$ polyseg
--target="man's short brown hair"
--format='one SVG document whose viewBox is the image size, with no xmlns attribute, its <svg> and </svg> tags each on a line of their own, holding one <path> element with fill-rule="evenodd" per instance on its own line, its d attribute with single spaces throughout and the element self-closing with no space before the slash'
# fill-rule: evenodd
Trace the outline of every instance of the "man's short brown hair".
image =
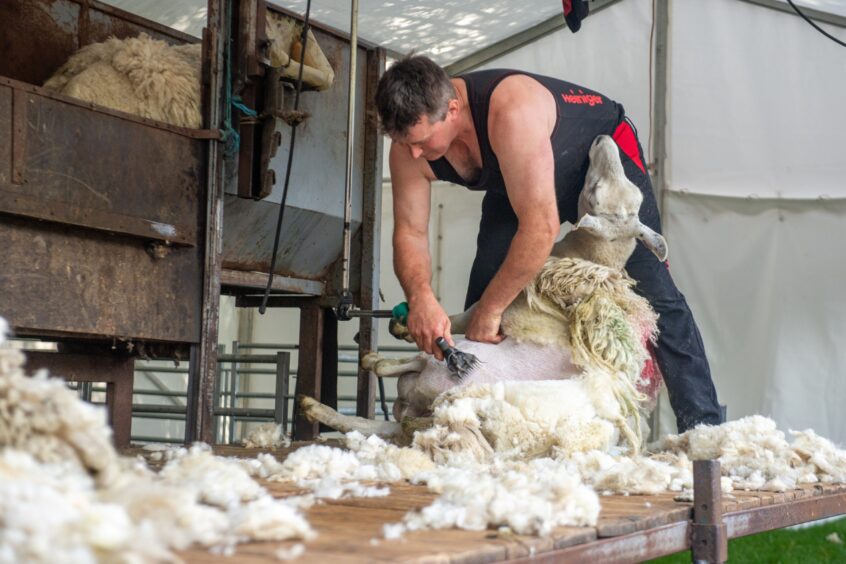
<svg viewBox="0 0 846 564">
<path fill-rule="evenodd" d="M 388 69 L 380 79 L 376 93 L 376 104 L 382 129 L 389 136 L 404 136 L 425 114 L 431 122 L 441 121 L 445 118 L 450 100 L 456 97 L 455 90 L 446 71 L 426 56 L 409 56 L 397 62 Z"/>
</svg>

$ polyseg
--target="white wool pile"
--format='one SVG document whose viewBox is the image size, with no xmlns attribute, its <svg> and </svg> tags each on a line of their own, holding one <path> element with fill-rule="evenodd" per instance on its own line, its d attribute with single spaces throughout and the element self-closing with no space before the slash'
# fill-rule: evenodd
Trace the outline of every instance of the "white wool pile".
<svg viewBox="0 0 846 564">
<path fill-rule="evenodd" d="M 806 464 L 800 456 L 787 441 L 783 432 L 778 430 L 774 421 L 758 414 L 716 426 L 701 425 L 680 435 L 667 437 L 659 443 L 658 449 L 674 452 L 684 452 L 693 460 L 719 459 L 721 466 L 721 473 L 732 480 L 734 489 L 780 491 L 795 488 L 798 484 L 818 482 L 817 467 L 813 464 Z"/>
<path fill-rule="evenodd" d="M 790 431 L 792 438 L 791 446 L 796 454 L 808 465 L 812 465 L 816 468 L 815 472 L 819 481 L 825 483 L 846 483 L 846 451 L 839 449 L 829 440 L 819 436 L 811 429 L 803 431 Z"/>
<path fill-rule="evenodd" d="M 289 447 L 291 443 L 290 439 L 286 436 L 284 428 L 281 424 L 269 423 L 265 423 L 253 429 L 242 442 L 242 445 L 247 448 L 268 448 L 272 449 Z"/>
<path fill-rule="evenodd" d="M 106 414 L 103 409 L 80 401 L 75 392 L 69 389 L 61 379 L 48 379 L 46 371 L 40 371 L 32 377 L 27 377 L 23 370 L 25 358 L 22 352 L 0 345 L 0 447 L 15 449 L 29 453 L 39 462 L 50 463 L 75 464 L 78 472 L 90 472 L 96 475 L 100 482 L 107 482 L 119 469 L 118 457 L 111 444 L 111 430 L 107 424 Z"/>
<path fill-rule="evenodd" d="M 310 489 L 315 497 L 333 499 L 344 497 L 371 497 L 388 495 L 390 489 L 363 485 L 359 481 L 395 482 L 409 479 L 420 472 L 433 469 L 434 465 L 426 455 L 416 450 L 389 445 L 375 435 L 366 438 L 360 433 L 355 432 L 347 434 L 347 450 L 321 445 L 309 445 L 292 452 L 282 463 L 266 458 L 259 458 L 258 464 L 247 462 L 256 474 L 271 481 L 289 481 L 301 487 Z"/>
<path fill-rule="evenodd" d="M 85 46 L 71 56 L 44 85 L 46 89 L 113 109 L 183 127 L 200 128 L 202 123 L 200 103 L 201 44 L 172 45 L 142 33 L 136 37 L 123 39 L 111 38 L 103 42 Z"/>
<path fill-rule="evenodd" d="M 166 450 L 167 463 L 159 473 L 152 472 L 142 460 L 120 457 L 112 446 L 103 408 L 84 403 L 60 380 L 49 380 L 44 373 L 28 378 L 22 370 L 23 354 L 0 344 L 0 561 L 52 562 L 57 561 L 92 562 L 117 559 L 155 561 L 170 559 L 172 550 L 195 545 L 228 547 L 247 540 L 283 540 L 293 538 L 311 538 L 314 533 L 292 502 L 274 499 L 252 479 L 242 463 L 213 456 L 207 446 Z"/>
<path fill-rule="evenodd" d="M 575 379 L 524 382 L 512 381 L 456 387 L 441 395 L 434 404 L 434 426 L 430 429 L 416 433 L 413 445 L 430 454 L 437 463 L 447 462 L 452 456 L 470 456 L 478 461 L 490 460 L 494 455 L 503 459 L 526 459 L 549 455 L 554 447 L 564 453 L 611 449 L 618 441 L 619 431 L 627 426 L 614 395 L 613 375 L 602 371 L 592 371 Z"/>
<path fill-rule="evenodd" d="M 414 481 L 426 484 L 429 489 L 440 495 L 436 501 L 419 511 L 407 514 L 402 524 L 405 530 L 456 528 L 480 530 L 493 526 L 509 526 L 515 533 L 548 535 L 554 527 L 569 525 L 574 526 L 595 525 L 600 509 L 598 497 L 593 489 L 583 484 L 579 476 L 564 472 L 550 459 L 541 458 L 521 465 L 495 464 L 485 468 L 473 467 L 443 467 L 417 476 Z M 398 534 L 396 526 L 385 533 Z M 550 461 L 556 468 L 549 468 Z"/>
<path fill-rule="evenodd" d="M 568 462 L 568 470 L 573 473 L 582 476 L 586 483 L 602 493 L 643 494 L 654 494 L 667 491 L 682 491 L 692 488 L 692 465 L 685 454 L 659 453 L 648 457 L 644 456 L 631 457 L 615 455 L 599 451 L 591 451 L 583 453 L 573 453 Z"/>
</svg>

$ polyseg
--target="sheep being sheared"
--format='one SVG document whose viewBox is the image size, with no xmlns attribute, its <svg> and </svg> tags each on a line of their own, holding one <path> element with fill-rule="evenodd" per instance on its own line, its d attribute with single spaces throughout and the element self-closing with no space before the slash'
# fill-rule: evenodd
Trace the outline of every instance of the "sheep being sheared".
<svg viewBox="0 0 846 564">
<path fill-rule="evenodd" d="M 574 426 L 584 431 L 601 419 L 623 434 L 634 452 L 640 447 L 640 411 L 651 409 L 658 387 L 654 369 L 644 378 L 642 372 L 649 356 L 646 344 L 657 335 L 657 317 L 646 300 L 633 292 L 634 282 L 621 270 L 640 238 L 662 261 L 667 253 L 665 239 L 639 222 L 638 213 L 642 199 L 641 191 L 625 177 L 617 146 L 609 136 L 600 136 L 591 144 L 589 168 L 579 202 L 579 223 L 553 249 L 553 254 L 535 279 L 503 313 L 502 330 L 508 338 L 497 345 L 457 339 L 456 347 L 479 358 L 482 364 L 454 390 L 458 383 L 447 371 L 445 364 L 424 353 L 403 361 L 382 359 L 374 352 L 362 358 L 362 366 L 381 376 L 399 376 L 397 400 L 393 406 L 396 420 L 429 416 L 435 410 L 437 426 L 439 405 L 445 418 L 465 392 L 490 407 L 492 401 L 502 410 L 507 403 L 531 425 L 537 421 L 530 415 L 544 399 L 533 392 L 537 385 L 528 381 L 559 380 L 545 397 L 553 397 L 564 419 L 556 418 L 558 434 Z M 401 436 L 401 426 L 340 417 L 312 400 L 303 401 L 307 415 L 340 430 L 372 431 L 385 436 Z M 596 440 L 579 443 L 577 449 L 613 445 L 618 437 L 606 429 Z M 462 332 L 473 309 L 451 318 L 454 333 Z M 493 451 L 506 446 L 488 431 L 484 441 Z M 561 440 L 540 439 L 528 442 L 548 447 Z M 477 436 L 486 434 L 483 423 Z M 493 384 L 507 382 L 504 389 Z"/>
</svg>

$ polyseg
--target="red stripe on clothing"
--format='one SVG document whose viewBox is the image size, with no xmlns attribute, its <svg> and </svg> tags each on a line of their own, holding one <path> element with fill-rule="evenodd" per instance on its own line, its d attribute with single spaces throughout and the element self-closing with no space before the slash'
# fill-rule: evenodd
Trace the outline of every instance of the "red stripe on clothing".
<svg viewBox="0 0 846 564">
<path fill-rule="evenodd" d="M 563 10 L 563 12 L 565 16 L 569 15 L 572 10 L 572 0 L 562 0 Z"/>
<path fill-rule="evenodd" d="M 638 142 L 634 132 L 627 121 L 623 121 L 617 127 L 612 137 L 619 147 L 638 167 L 642 172 L 646 172 L 645 168 L 639 154 L 638 147 Z"/>
</svg>

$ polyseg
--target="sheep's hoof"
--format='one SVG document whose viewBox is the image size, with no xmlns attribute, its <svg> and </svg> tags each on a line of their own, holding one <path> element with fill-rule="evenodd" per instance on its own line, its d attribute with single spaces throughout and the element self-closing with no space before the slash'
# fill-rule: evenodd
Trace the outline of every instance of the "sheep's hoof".
<svg viewBox="0 0 846 564">
<path fill-rule="evenodd" d="M 409 342 L 414 342 L 406 325 L 397 320 L 392 318 L 389 322 L 389 331 L 395 338 Z"/>
<path fill-rule="evenodd" d="M 304 416 L 311 422 L 316 422 L 312 412 L 316 406 L 321 405 L 315 399 L 310 397 L 303 394 L 297 395 L 297 400 Z"/>
<path fill-rule="evenodd" d="M 360 363 L 361 368 L 369 371 L 373 371 L 377 363 L 380 359 L 378 353 L 372 351 L 367 353 L 361 358 Z"/>
</svg>

